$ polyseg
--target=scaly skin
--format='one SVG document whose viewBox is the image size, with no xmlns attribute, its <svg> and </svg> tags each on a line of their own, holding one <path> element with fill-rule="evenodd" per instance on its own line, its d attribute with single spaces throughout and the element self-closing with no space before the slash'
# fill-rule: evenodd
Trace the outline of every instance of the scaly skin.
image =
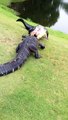
<svg viewBox="0 0 68 120">
<path fill-rule="evenodd" d="M 25 39 L 20 43 L 16 49 L 16 53 L 17 53 L 15 58 L 9 62 L 5 63 L 0 65 L 0 76 L 6 75 L 15 71 L 23 65 L 21 64 L 25 64 L 24 63 L 30 55 L 32 51 L 34 54 L 35 58 L 40 58 L 40 55 L 38 53 L 38 47 L 39 45 L 41 49 L 44 49 L 46 47 L 42 45 L 43 44 L 38 43 L 38 41 L 36 37 L 32 36 L 27 36 L 23 38 Z"/>
</svg>

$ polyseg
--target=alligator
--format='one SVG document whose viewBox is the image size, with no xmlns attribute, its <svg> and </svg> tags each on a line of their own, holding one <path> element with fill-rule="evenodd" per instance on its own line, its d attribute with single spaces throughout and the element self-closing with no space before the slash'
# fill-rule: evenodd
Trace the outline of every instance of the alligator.
<svg viewBox="0 0 68 120">
<path fill-rule="evenodd" d="M 15 20 L 18 21 L 22 22 L 27 30 L 29 35 L 32 36 L 36 36 L 37 38 L 38 39 L 42 39 L 40 38 L 45 37 L 47 40 L 49 35 L 48 31 L 44 26 L 40 25 L 35 26 L 29 25 L 24 19 L 18 18 L 20 19 Z"/>
<path fill-rule="evenodd" d="M 43 44 L 39 43 L 37 38 L 33 36 L 26 36 L 22 39 L 24 40 L 20 43 L 19 44 L 16 49 L 16 57 L 9 62 L 5 63 L 0 65 L 0 76 L 6 75 L 15 71 L 22 66 L 27 59 L 30 55 L 32 53 L 33 53 L 36 59 L 40 58 L 40 56 L 38 52 L 38 46 L 42 49 L 46 48 L 45 47 Z"/>
</svg>

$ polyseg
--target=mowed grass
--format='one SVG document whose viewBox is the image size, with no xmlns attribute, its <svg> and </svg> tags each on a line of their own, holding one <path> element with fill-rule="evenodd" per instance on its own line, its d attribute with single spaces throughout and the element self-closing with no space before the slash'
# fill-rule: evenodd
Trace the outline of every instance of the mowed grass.
<svg viewBox="0 0 68 120">
<path fill-rule="evenodd" d="M 0 120 L 68 120 L 68 35 L 66 35 L 62 33 L 54 31 L 49 29 L 49 40 L 47 41 L 44 39 L 40 40 L 45 44 L 46 48 L 47 49 L 41 50 L 39 48 L 39 53 L 41 54 L 42 58 L 36 60 L 33 56 L 30 56 L 22 67 L 17 71 L 6 76 L 0 77 Z M 4 63 L 14 58 L 16 54 L 15 51 L 15 49 L 20 41 L 21 41 L 21 36 L 27 34 L 27 32 L 24 28 L 23 24 L 21 23 L 16 23 L 16 20 L 17 18 L 13 13 L 6 9 L 6 10 L 1 7 L 0 10 L 0 64 L 3 63 Z"/>
</svg>

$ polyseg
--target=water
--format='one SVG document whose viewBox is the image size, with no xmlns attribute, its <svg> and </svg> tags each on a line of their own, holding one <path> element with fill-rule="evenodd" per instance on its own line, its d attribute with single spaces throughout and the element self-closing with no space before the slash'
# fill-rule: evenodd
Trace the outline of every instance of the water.
<svg viewBox="0 0 68 120">
<path fill-rule="evenodd" d="M 53 29 L 61 31 L 65 33 L 68 33 L 68 26 L 67 28 L 68 22 L 68 0 L 6 0 L 6 1 L 6 3 L 4 2 L 2 3 L 9 5 L 9 7 L 10 7 L 19 12 L 19 16 L 25 18 L 25 19 L 29 18 L 30 19 L 34 22 L 41 24 L 45 26 L 51 27 Z M 5 1 L 5 0 L 2 0 L 4 1 Z"/>
<path fill-rule="evenodd" d="M 59 16 L 57 22 L 53 25 L 51 27 L 52 29 L 61 31 L 68 34 L 68 8 L 67 6 L 67 11 L 65 11 L 65 8 L 64 10 L 62 5 L 60 8 L 59 6 Z M 64 0 L 64 3 L 68 5 L 68 0 Z"/>
</svg>

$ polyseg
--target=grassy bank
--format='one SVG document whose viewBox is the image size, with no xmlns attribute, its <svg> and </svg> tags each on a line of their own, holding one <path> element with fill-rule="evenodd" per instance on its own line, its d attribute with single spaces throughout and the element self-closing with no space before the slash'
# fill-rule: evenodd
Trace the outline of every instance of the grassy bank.
<svg viewBox="0 0 68 120">
<path fill-rule="evenodd" d="M 0 78 L 0 120 L 68 120 L 68 35 L 62 34 L 64 33 L 54 31 L 49 29 L 49 33 L 50 33 L 48 42 L 43 39 L 42 42 L 46 45 L 46 49 L 44 50 L 39 50 L 40 55 L 41 53 L 42 58 L 38 60 L 36 60 L 32 55 L 19 70 L 13 73 L 6 76 Z M 27 32 L 24 28 L 24 26 L 20 23 L 16 23 L 16 21 L 17 17 L 12 13 L 14 12 L 10 12 L 10 10 L 0 7 L 0 64 L 8 61 L 15 57 L 15 49 L 18 44 L 21 40 L 21 36 L 27 34 Z"/>
</svg>

